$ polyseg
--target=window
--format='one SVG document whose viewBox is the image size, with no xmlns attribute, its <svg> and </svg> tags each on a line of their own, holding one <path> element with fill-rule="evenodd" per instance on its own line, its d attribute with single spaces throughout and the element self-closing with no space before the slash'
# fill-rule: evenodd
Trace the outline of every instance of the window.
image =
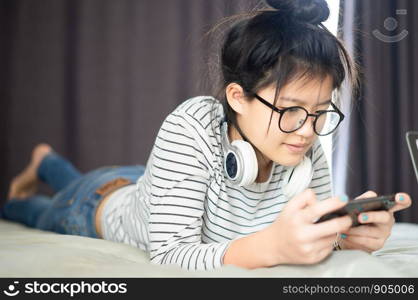
<svg viewBox="0 0 418 300">
<path fill-rule="evenodd" d="M 330 10 L 330 15 L 329 19 L 325 22 L 323 23 L 328 29 L 329 30 L 336 35 L 337 35 L 338 25 L 340 0 L 327 0 L 328 5 Z M 319 137 L 322 145 L 331 171 L 332 161 L 332 135 L 331 135 L 323 137 Z"/>
</svg>

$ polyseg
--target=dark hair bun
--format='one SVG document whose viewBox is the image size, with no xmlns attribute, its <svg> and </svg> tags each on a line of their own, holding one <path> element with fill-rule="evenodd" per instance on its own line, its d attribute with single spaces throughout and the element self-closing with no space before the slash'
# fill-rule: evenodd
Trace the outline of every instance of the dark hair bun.
<svg viewBox="0 0 418 300">
<path fill-rule="evenodd" d="M 290 14 L 293 17 L 298 19 L 298 20 L 316 25 L 325 21 L 328 19 L 330 12 L 326 0 L 264 0 L 269 6 L 278 10 L 284 13 Z"/>
</svg>

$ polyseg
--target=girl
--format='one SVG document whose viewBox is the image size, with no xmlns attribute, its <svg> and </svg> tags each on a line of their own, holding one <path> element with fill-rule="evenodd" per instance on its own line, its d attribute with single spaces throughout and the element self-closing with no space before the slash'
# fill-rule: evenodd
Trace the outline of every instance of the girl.
<svg viewBox="0 0 418 300">
<path fill-rule="evenodd" d="M 332 197 L 329 170 L 318 136 L 331 134 L 345 118 L 332 101 L 332 93 L 347 79 L 356 82 L 354 66 L 342 44 L 320 23 L 328 19 L 329 11 L 325 0 L 270 0 L 268 9 L 249 15 L 234 24 L 227 33 L 221 51 L 222 88 L 218 97 L 201 96 L 187 100 L 177 107 L 163 122 L 146 165 L 104 167 L 82 175 L 67 161 L 45 144 L 35 147 L 30 165 L 11 184 L 8 202 L 3 209 L 4 217 L 40 229 L 104 239 L 131 244 L 148 252 L 151 262 L 159 264 L 176 264 L 190 270 L 208 270 L 228 264 L 249 268 L 267 267 L 282 264 L 313 264 L 321 261 L 335 249 L 359 249 L 371 252 L 381 248 L 390 234 L 394 221 L 393 212 L 408 207 L 412 201 L 407 194 L 397 194 L 397 205 L 389 211 L 371 212 L 359 215 L 360 227 L 350 228 L 352 222 L 348 215 L 320 223 L 315 223 L 321 216 L 344 206 L 348 200 L 346 196 Z M 35 194 L 38 178 L 57 191 L 52 200 Z M 376 196 L 370 191 L 360 196 Z"/>
</svg>

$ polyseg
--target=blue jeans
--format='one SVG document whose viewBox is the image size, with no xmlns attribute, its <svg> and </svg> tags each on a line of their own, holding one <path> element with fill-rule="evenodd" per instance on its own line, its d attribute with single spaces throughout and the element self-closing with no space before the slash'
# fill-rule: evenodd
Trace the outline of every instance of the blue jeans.
<svg viewBox="0 0 418 300">
<path fill-rule="evenodd" d="M 122 177 L 135 184 L 138 178 L 143 175 L 146 167 L 141 165 L 119 166 L 106 166 L 89 172 L 83 175 L 68 161 L 55 152 L 52 152 L 44 157 L 38 169 L 38 178 L 47 184 L 56 192 L 52 198 L 44 195 L 36 195 L 23 199 L 12 199 L 5 204 L 2 210 L 3 218 L 22 223 L 30 227 L 59 233 L 92 237 L 99 238 L 95 226 L 95 213 L 98 205 L 103 196 L 97 191 L 100 187 L 116 178 Z"/>
</svg>

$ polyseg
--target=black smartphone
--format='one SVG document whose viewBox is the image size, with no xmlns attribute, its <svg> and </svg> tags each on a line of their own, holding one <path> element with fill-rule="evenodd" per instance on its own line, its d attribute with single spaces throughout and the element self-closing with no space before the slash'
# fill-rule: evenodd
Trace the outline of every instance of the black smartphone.
<svg viewBox="0 0 418 300">
<path fill-rule="evenodd" d="M 395 194 L 390 195 L 385 195 L 376 197 L 353 199 L 348 201 L 347 205 L 342 208 L 338 210 L 325 215 L 320 218 L 316 223 L 317 223 L 329 220 L 333 218 L 348 215 L 352 218 L 353 223 L 353 227 L 361 225 L 358 221 L 358 215 L 363 212 L 373 211 L 388 210 L 396 204 L 395 199 Z"/>
</svg>

